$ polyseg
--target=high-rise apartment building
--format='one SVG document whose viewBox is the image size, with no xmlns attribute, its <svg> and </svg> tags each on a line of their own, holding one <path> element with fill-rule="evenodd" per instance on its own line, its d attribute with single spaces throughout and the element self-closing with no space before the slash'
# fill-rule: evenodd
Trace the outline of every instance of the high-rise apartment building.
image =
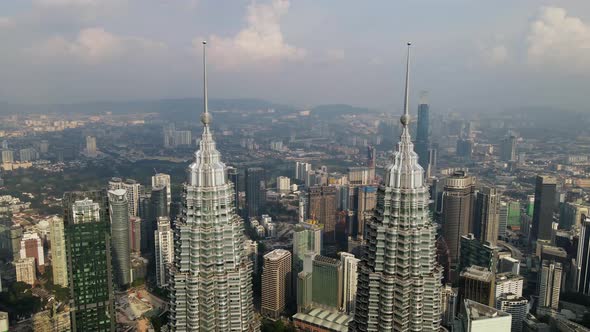
<svg viewBox="0 0 590 332">
<path fill-rule="evenodd" d="M 14 161 L 14 151 L 12 150 L 4 149 L 1 151 L 2 161 L 4 163 L 13 163 Z"/>
<path fill-rule="evenodd" d="M 507 294 L 513 294 L 518 296 L 522 296 L 524 285 L 524 279 L 522 276 L 511 273 L 498 273 L 495 277 L 494 285 L 495 291 L 495 299 Z"/>
<path fill-rule="evenodd" d="M 170 220 L 168 217 L 159 217 L 157 223 L 157 229 L 154 234 L 155 240 L 155 256 L 156 282 L 157 286 L 162 288 L 168 286 L 168 271 L 169 265 L 173 263 L 174 255 L 174 240 L 173 233 L 171 229 Z"/>
<path fill-rule="evenodd" d="M 45 268 L 44 250 L 42 241 L 37 232 L 31 230 L 25 232 L 21 240 L 20 247 L 20 258 L 24 258 L 31 257 L 35 259 L 36 266 L 37 270 L 43 273 Z"/>
<path fill-rule="evenodd" d="M 204 126 L 199 149 L 195 154 L 195 160 L 188 168 L 188 179 L 184 185 L 181 214 L 175 222 L 175 263 L 170 276 L 170 302 L 169 331 L 258 331 L 259 325 L 254 315 L 252 285 L 252 265 L 245 246 L 244 221 L 235 213 L 233 184 L 227 181 L 225 164 L 221 160 L 210 130 L 211 116 L 208 110 L 206 74 L 206 68 L 204 74 L 204 111 L 200 118 Z"/>
<path fill-rule="evenodd" d="M 34 257 L 24 257 L 26 258 L 21 258 L 14 261 L 15 268 L 16 272 L 16 279 L 17 281 L 26 283 L 30 285 L 34 285 L 36 281 L 36 262 Z"/>
<path fill-rule="evenodd" d="M 496 308 L 511 315 L 512 319 L 511 324 L 511 332 L 519 332 L 523 331 L 523 322 L 526 317 L 528 313 L 529 301 L 524 297 L 513 294 L 507 294 L 497 298 L 496 303 Z"/>
<path fill-rule="evenodd" d="M 21 162 L 27 162 L 34 161 L 38 159 L 38 153 L 35 149 L 31 148 L 26 148 L 24 149 L 20 149 L 19 152 L 19 157 Z"/>
<path fill-rule="evenodd" d="M 561 263 L 548 260 L 542 260 L 541 270 L 539 274 L 539 307 L 548 307 L 557 310 L 559 305 L 559 300 L 561 288 L 563 271 Z"/>
<path fill-rule="evenodd" d="M 354 307 L 356 303 L 356 299 L 358 276 L 357 272 L 359 260 L 352 254 L 344 252 L 340 252 L 340 259 L 342 267 L 342 288 L 341 286 L 342 293 L 341 298 L 343 303 L 339 306 L 348 314 L 354 313 Z"/>
<path fill-rule="evenodd" d="M 496 191 L 496 188 L 484 185 L 477 193 L 476 195 L 474 207 L 474 217 L 473 221 L 472 232 L 480 241 L 490 243 L 495 245 L 498 238 L 500 198 Z"/>
<path fill-rule="evenodd" d="M 292 280 L 291 271 L 291 252 L 281 249 L 276 249 L 266 254 L 263 258 L 262 286 L 261 301 L 261 314 L 272 319 L 277 319 L 285 309 L 287 301 L 289 300 L 291 293 L 291 284 Z"/>
<path fill-rule="evenodd" d="M 141 189 L 141 185 L 134 180 L 128 179 L 124 181 L 120 178 L 115 177 L 109 180 L 108 187 L 109 190 L 124 189 L 127 194 L 129 207 L 128 211 L 130 216 L 139 216 L 139 201 Z"/>
<path fill-rule="evenodd" d="M 585 216 L 584 215 L 581 225 L 576 258 L 576 263 L 579 268 L 577 272 L 577 278 L 575 278 L 577 282 L 577 287 L 578 292 L 588 296 L 590 296 L 590 218 Z"/>
<path fill-rule="evenodd" d="M 290 178 L 288 177 L 283 176 L 279 176 L 276 181 L 277 185 L 277 191 L 281 193 L 285 193 L 290 191 Z"/>
<path fill-rule="evenodd" d="M 261 209 L 265 204 L 266 198 L 264 197 L 265 193 L 265 172 L 263 168 L 257 167 L 253 167 L 251 168 L 247 168 L 246 173 L 246 203 L 249 217 L 255 217 L 259 215 Z"/>
<path fill-rule="evenodd" d="M 114 296 L 113 292 L 111 258 L 111 241 L 110 222 L 107 191 L 92 191 L 88 192 L 66 192 L 63 201 L 66 245 L 71 305 L 71 326 L 73 331 L 115 331 Z"/>
<path fill-rule="evenodd" d="M 367 242 L 359 268 L 356 305 L 354 319 L 350 324 L 350 331 L 439 331 L 441 316 L 441 290 L 442 270 L 436 259 L 436 228 L 431 219 L 428 207 L 429 203 L 429 189 L 424 180 L 424 171 L 418 163 L 418 157 L 414 150 L 409 131 L 410 118 L 408 105 L 409 93 L 409 47 L 408 52 L 404 113 L 401 118 L 402 130 L 401 137 L 391 163 L 385 167 L 384 183 L 379 187 L 377 203 L 374 217 L 367 225 Z"/>
<path fill-rule="evenodd" d="M 308 172 L 311 171 L 311 165 L 310 163 L 302 162 L 296 162 L 295 167 L 295 179 L 302 181 L 305 181 L 307 177 Z"/>
<path fill-rule="evenodd" d="M 473 212 L 474 179 L 463 171 L 456 171 L 453 175 L 447 178 L 445 183 L 443 195 L 443 208 L 442 212 L 443 226 L 443 236 L 448 247 L 451 260 L 451 268 L 455 269 L 459 260 L 459 252 L 461 236 L 468 234 L 471 228 Z"/>
<path fill-rule="evenodd" d="M 129 238 L 129 208 L 126 189 L 117 189 L 108 191 L 109 212 L 111 232 L 112 262 L 112 268 L 114 280 L 118 289 L 125 289 L 131 284 L 131 262 Z"/>
<path fill-rule="evenodd" d="M 68 278 L 67 263 L 65 241 L 64 224 L 63 219 L 59 217 L 56 217 L 49 220 L 50 232 L 49 237 L 50 241 L 51 261 L 53 276 L 53 284 L 66 288 L 68 287 Z"/>
<path fill-rule="evenodd" d="M 170 175 L 162 173 L 158 173 L 151 177 L 152 185 L 152 187 L 158 187 L 165 186 L 166 188 L 166 194 L 167 210 L 168 216 L 170 213 L 170 207 L 172 199 L 171 192 L 171 182 Z"/>
<path fill-rule="evenodd" d="M 336 187 L 332 186 L 313 186 L 309 188 L 309 212 L 310 218 L 317 220 L 324 225 L 324 243 L 329 244 L 335 243 L 336 239 L 336 215 L 337 211 L 336 198 Z"/>
<path fill-rule="evenodd" d="M 536 181 L 534 202 L 533 221 L 531 233 L 531 240 L 550 240 L 553 220 L 553 213 L 555 209 L 557 190 L 557 182 L 555 178 L 547 176 L 537 176 Z"/>
</svg>

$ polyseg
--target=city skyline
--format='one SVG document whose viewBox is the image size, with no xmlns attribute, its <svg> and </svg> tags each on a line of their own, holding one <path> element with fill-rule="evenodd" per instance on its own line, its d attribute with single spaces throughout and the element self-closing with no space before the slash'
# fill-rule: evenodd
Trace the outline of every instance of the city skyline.
<svg viewBox="0 0 590 332">
<path fill-rule="evenodd" d="M 173 0 L 7 0 L 0 5 L 0 38 L 5 36 L 9 51 L 0 55 L 0 65 L 8 71 L 0 79 L 0 330 L 91 330 L 279 332 L 478 331 L 510 332 L 590 329 L 590 205 L 590 139 L 583 89 L 590 64 L 590 17 L 584 16 L 589 5 L 570 0 L 529 0 L 476 4 L 465 0 L 361 3 L 344 0 L 337 5 L 306 0 Z M 113 98 L 103 102 L 83 102 L 88 96 Z M 556 112 L 578 103 L 577 112 Z M 336 98 L 338 104 L 311 105 Z M 537 101 L 550 107 L 527 108 Z M 11 104 L 24 96 L 27 104 Z"/>
<path fill-rule="evenodd" d="M 330 103 L 346 103 L 385 110 L 397 109 L 402 95 L 390 91 L 401 91 L 401 82 L 391 79 L 402 75 L 395 63 L 401 63 L 403 55 L 394 45 L 409 39 L 416 41 L 422 66 L 415 73 L 416 90 L 428 90 L 436 111 L 445 112 L 477 108 L 482 111 L 496 111 L 525 106 L 543 106 L 585 110 L 583 88 L 590 65 L 586 45 L 590 39 L 590 5 L 582 1 L 507 1 L 473 4 L 465 0 L 454 0 L 443 4 L 431 0 L 418 4 L 378 1 L 366 6 L 347 1 L 338 6 L 301 1 L 273 0 L 240 2 L 179 0 L 175 2 L 145 6 L 136 0 L 39 0 L 21 1 L 9 0 L 0 4 L 0 34 L 7 43 L 0 62 L 7 69 L 0 93 L 0 101 L 14 103 L 57 103 L 83 101 L 193 97 L 196 85 L 194 60 L 198 55 L 198 45 L 203 38 L 210 40 L 215 78 L 210 85 L 215 98 L 254 97 L 301 107 Z M 66 69 L 69 75 L 54 75 Z M 19 73 L 35 73 L 34 78 Z M 84 85 L 73 83 L 80 80 L 86 81 Z M 460 99 L 454 91 L 463 91 Z"/>
</svg>

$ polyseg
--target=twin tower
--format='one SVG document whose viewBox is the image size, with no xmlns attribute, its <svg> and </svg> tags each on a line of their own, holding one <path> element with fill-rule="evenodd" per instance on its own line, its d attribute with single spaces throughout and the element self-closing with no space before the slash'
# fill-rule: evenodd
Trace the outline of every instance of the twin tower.
<svg viewBox="0 0 590 332">
<path fill-rule="evenodd" d="M 260 325 L 254 314 L 251 273 L 253 268 L 245 247 L 243 222 L 234 209 L 233 184 L 226 179 L 226 166 L 221 160 L 209 127 L 212 120 L 208 107 L 206 56 L 206 43 L 203 42 L 203 57 L 204 109 L 201 119 L 204 127 L 199 149 L 195 154 L 195 160 L 188 168 L 188 178 L 183 189 L 182 213 L 176 224 L 176 243 L 174 265 L 170 272 L 171 294 L 170 331 L 259 331 Z M 391 164 L 386 167 L 385 181 L 379 188 L 379 197 L 374 216 L 369 223 L 365 254 L 360 263 L 355 315 L 349 331 L 438 331 L 440 327 L 442 268 L 437 264 L 435 242 L 436 229 L 430 217 L 428 207 L 429 193 L 424 181 L 424 171 L 420 165 L 411 140 L 408 127 L 410 120 L 409 110 L 410 44 L 408 46 L 404 106 L 404 112 L 401 118 L 402 134 Z"/>
</svg>

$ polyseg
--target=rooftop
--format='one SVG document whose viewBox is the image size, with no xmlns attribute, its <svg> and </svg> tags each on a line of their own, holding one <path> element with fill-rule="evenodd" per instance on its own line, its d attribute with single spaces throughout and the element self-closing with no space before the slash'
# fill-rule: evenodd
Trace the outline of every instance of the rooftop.
<svg viewBox="0 0 590 332">
<path fill-rule="evenodd" d="M 290 255 L 290 252 L 286 250 L 282 249 L 276 249 L 264 255 L 264 259 L 267 260 L 277 260 L 282 258 L 286 256 L 286 255 Z"/>
<path fill-rule="evenodd" d="M 315 325 L 327 328 L 336 331 L 348 332 L 348 325 L 353 318 L 343 313 L 340 313 L 318 308 L 315 308 L 307 313 L 297 313 L 292 317 L 296 320 L 311 323 Z"/>
<path fill-rule="evenodd" d="M 477 320 L 492 319 L 494 318 L 510 316 L 510 314 L 485 305 L 468 299 L 464 301 L 465 311 L 468 318 L 472 321 Z"/>
<path fill-rule="evenodd" d="M 468 267 L 461 272 L 460 275 L 461 277 L 473 279 L 482 281 L 487 282 L 491 282 L 493 278 L 493 273 L 486 269 L 486 268 L 479 266 L 473 265 L 469 267 Z"/>
</svg>

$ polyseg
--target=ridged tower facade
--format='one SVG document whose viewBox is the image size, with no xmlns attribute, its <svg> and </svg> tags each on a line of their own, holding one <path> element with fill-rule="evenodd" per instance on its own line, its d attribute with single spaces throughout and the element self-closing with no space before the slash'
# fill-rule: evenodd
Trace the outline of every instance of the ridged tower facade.
<svg viewBox="0 0 590 332">
<path fill-rule="evenodd" d="M 408 42 L 404 111 L 400 120 L 403 127 L 401 137 L 391 163 L 385 169 L 384 183 L 380 185 L 375 213 L 368 225 L 368 234 L 362 259 L 359 265 L 357 296 L 354 320 L 350 325 L 349 331 L 436 331 L 440 330 L 441 310 L 441 289 L 442 269 L 436 260 L 436 228 L 430 217 L 429 208 L 429 188 L 424 182 L 424 170 L 419 164 L 410 136 L 408 127 L 410 120 L 408 109 L 409 87 L 410 45 Z"/>
<path fill-rule="evenodd" d="M 259 325 L 254 315 L 251 273 L 253 266 L 246 253 L 243 220 L 235 213 L 233 184 L 226 179 L 226 166 L 221 160 L 209 127 L 212 119 L 208 111 L 206 59 L 206 42 L 203 46 L 204 87 L 204 111 L 200 119 L 204 127 L 199 149 L 195 154 L 195 160 L 188 168 L 188 178 L 183 189 L 182 215 L 175 223 L 175 261 L 170 270 L 171 297 L 169 326 L 171 331 L 258 331 Z"/>
</svg>

